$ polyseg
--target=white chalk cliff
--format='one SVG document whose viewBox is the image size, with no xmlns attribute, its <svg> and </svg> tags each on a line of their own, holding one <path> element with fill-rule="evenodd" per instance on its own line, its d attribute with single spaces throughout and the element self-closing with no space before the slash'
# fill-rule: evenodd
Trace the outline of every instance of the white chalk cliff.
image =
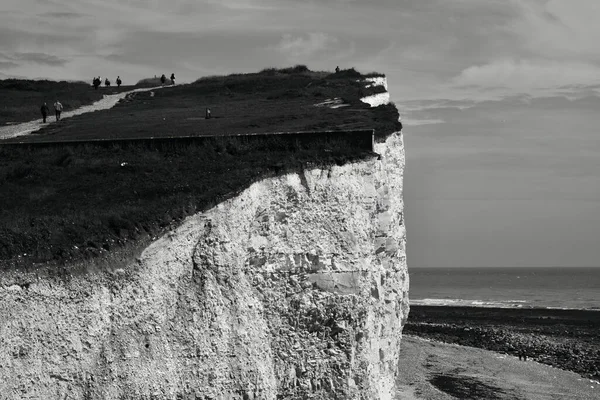
<svg viewBox="0 0 600 400">
<path fill-rule="evenodd" d="M 404 146 L 400 131 L 375 146 L 376 157 L 340 166 L 321 167 L 266 179 L 253 184 L 239 195 L 206 212 L 187 218 L 181 226 L 150 245 L 136 262 L 120 271 L 83 274 L 65 282 L 33 278 L 29 287 L 16 286 L 9 276 L 0 276 L 0 395 L 2 399 L 371 399 L 393 399 L 402 327 L 408 315 L 408 278 L 406 266 L 403 203 Z"/>
<path fill-rule="evenodd" d="M 388 91 L 387 78 L 385 77 L 374 77 L 370 78 L 366 78 L 367 83 L 366 86 L 368 88 L 370 87 L 381 86 L 386 90 L 383 92 L 368 96 L 363 98 L 362 101 L 368 104 L 372 107 L 376 107 L 380 105 L 388 104 L 390 101 L 390 96 Z"/>
</svg>

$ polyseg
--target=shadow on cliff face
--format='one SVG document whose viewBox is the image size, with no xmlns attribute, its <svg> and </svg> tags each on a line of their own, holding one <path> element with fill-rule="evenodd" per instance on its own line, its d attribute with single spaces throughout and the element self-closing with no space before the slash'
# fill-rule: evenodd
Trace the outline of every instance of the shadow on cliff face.
<svg viewBox="0 0 600 400">
<path fill-rule="evenodd" d="M 430 378 L 430 382 L 438 389 L 450 395 L 463 400 L 478 400 L 482 399 L 491 400 L 521 400 L 515 394 L 507 392 L 502 389 L 485 383 L 475 377 L 467 376 L 455 376 L 438 374 Z"/>
</svg>

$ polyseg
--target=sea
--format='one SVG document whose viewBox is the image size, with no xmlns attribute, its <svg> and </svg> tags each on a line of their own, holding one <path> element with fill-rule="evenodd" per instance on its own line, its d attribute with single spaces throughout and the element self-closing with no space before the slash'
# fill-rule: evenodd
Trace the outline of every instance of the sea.
<svg viewBox="0 0 600 400">
<path fill-rule="evenodd" d="M 600 311 L 600 268 L 581 268 L 577 267 L 561 268 L 512 268 L 409 268 L 410 286 L 409 296 L 411 305 L 465 306 L 482 307 L 528 308 L 580 309 Z"/>
</svg>

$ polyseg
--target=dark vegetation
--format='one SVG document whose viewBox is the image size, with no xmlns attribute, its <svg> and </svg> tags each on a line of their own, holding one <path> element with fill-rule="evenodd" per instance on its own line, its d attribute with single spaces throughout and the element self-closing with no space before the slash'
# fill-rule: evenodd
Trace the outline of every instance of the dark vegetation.
<svg viewBox="0 0 600 400">
<path fill-rule="evenodd" d="M 361 102 L 360 98 L 385 90 L 380 86 L 365 88 L 365 84 L 356 81 L 361 75 L 353 70 L 341 71 L 337 74 L 314 72 L 282 72 L 269 70 L 253 74 L 236 74 L 227 76 L 203 78 L 189 85 L 167 86 L 160 90 L 132 94 L 112 109 L 74 117 L 57 124 L 51 124 L 32 135 L 10 141 L 35 141 L 101 138 L 126 138 L 172 136 L 191 136 L 259 133 L 288 131 L 375 129 L 377 140 L 382 140 L 390 133 L 400 129 L 398 110 L 393 104 L 373 108 Z M 332 98 L 339 98 L 348 106 L 340 108 L 315 107 L 316 104 Z M 206 107 L 211 109 L 213 120 L 204 120 Z"/>
<path fill-rule="evenodd" d="M 101 256 L 152 239 L 176 225 L 187 216 L 206 209 L 239 192 L 258 179 L 316 165 L 325 166 L 339 164 L 372 156 L 371 152 L 346 140 L 317 137 L 314 141 L 298 143 L 275 135 L 256 141 L 221 136 L 259 132 L 325 130 L 374 128 L 379 141 L 399 129 L 397 109 L 392 105 L 370 108 L 358 99 L 373 92 L 354 80 L 294 67 L 290 69 L 201 79 L 190 85 L 181 85 L 131 96 L 111 110 L 95 112 L 53 123 L 37 134 L 18 139 L 25 142 L 160 136 L 216 136 L 207 140 L 154 147 L 141 143 L 101 145 L 87 143 L 56 146 L 30 146 L 0 145 L 0 267 L 6 269 L 67 265 Z M 313 105 L 332 97 L 341 97 L 350 105 L 337 110 Z M 215 118 L 205 121 L 203 109 L 210 106 Z"/>
<path fill-rule="evenodd" d="M 0 127 L 9 123 L 24 122 L 41 118 L 40 107 L 45 101 L 53 112 L 52 105 L 56 100 L 60 101 L 66 111 L 90 104 L 102 98 L 104 94 L 112 94 L 132 90 L 133 86 L 109 87 L 102 87 L 97 90 L 92 90 L 91 83 L 77 82 L 39 80 L 35 81 L 31 80 L 8 79 L 0 81 Z M 139 87 L 146 87 L 142 83 Z"/>
<path fill-rule="evenodd" d="M 136 83 L 135 87 L 145 88 L 152 87 L 158 87 L 162 85 L 162 83 L 160 79 L 160 77 L 156 77 L 152 78 L 146 78 L 141 80 Z M 170 80 L 167 80 L 167 84 L 170 84 Z"/>
<path fill-rule="evenodd" d="M 371 154 L 354 148 L 343 141 L 326 142 L 319 140 L 304 146 L 297 146 L 274 137 L 259 143 L 247 144 L 237 138 L 218 138 L 204 143 L 149 149 L 145 146 L 122 146 L 102 147 L 89 144 L 65 147 L 41 148 L 34 151 L 26 148 L 0 147 L 0 202 L 3 206 L 0 212 L 0 256 L 5 269 L 37 263 L 73 261 L 97 256 L 145 237 L 153 237 L 190 215 L 210 207 L 242 190 L 257 179 L 293 170 L 300 170 L 312 162 L 328 165 L 339 164 Z"/>
<path fill-rule="evenodd" d="M 581 310 L 529 309 L 459 307 L 411 306 L 408 322 L 402 332 L 445 342 L 481 348 L 516 356 L 523 351 L 530 359 L 559 368 L 576 372 L 585 377 L 600 380 L 600 312 Z"/>
</svg>

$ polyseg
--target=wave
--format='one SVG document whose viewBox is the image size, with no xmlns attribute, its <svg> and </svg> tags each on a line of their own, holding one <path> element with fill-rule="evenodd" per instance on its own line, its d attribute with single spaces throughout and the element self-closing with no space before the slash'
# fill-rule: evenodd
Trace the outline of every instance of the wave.
<svg viewBox="0 0 600 400">
<path fill-rule="evenodd" d="M 443 299 L 428 298 L 424 299 L 410 299 L 410 305 L 440 306 L 460 306 L 483 307 L 492 307 L 511 308 L 516 307 L 520 308 L 525 306 L 528 302 L 525 300 L 480 300 L 458 299 Z"/>
<path fill-rule="evenodd" d="M 480 300 L 458 299 L 446 299 L 427 298 L 423 299 L 410 299 L 410 306 L 450 306 L 467 307 L 490 308 L 529 308 L 544 309 L 567 310 L 575 310 L 600 311 L 600 307 L 591 306 L 584 308 L 563 307 L 547 306 L 541 306 L 530 302 L 526 300 Z"/>
</svg>

